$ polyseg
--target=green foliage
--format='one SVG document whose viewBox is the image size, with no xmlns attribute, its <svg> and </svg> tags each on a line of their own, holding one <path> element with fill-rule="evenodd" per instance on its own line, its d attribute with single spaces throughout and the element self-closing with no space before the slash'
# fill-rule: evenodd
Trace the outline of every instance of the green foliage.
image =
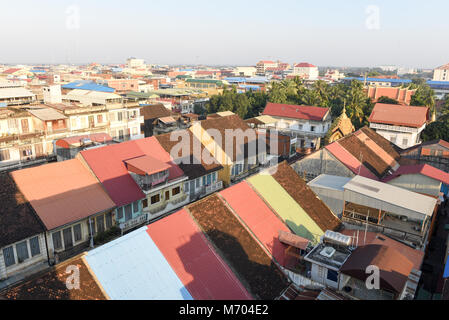
<svg viewBox="0 0 449 320">
<path fill-rule="evenodd" d="M 394 104 L 399 105 L 399 102 L 396 100 L 385 96 L 381 96 L 377 101 L 379 103 L 390 104 Z"/>
<path fill-rule="evenodd" d="M 417 80 L 413 80 L 413 82 L 411 86 L 412 88 L 416 87 L 418 89 L 417 90 L 411 99 L 410 105 L 415 106 L 425 106 L 430 107 L 431 111 L 434 112 L 435 110 L 435 94 L 433 90 L 426 84 L 425 80 L 421 79 L 415 79 Z"/>
<path fill-rule="evenodd" d="M 423 131 L 421 135 L 423 141 L 429 141 L 433 140 L 442 139 L 448 141 L 449 141 L 449 121 L 445 120 L 442 120 L 431 123 Z"/>
<path fill-rule="evenodd" d="M 98 234 L 94 236 L 94 241 L 95 245 L 102 244 L 108 242 L 113 239 L 117 237 L 121 234 L 121 231 L 119 227 L 118 226 L 114 226 L 109 229 L 102 232 L 96 233 Z"/>
<path fill-rule="evenodd" d="M 271 83 L 271 87 L 268 94 L 260 91 L 249 91 L 245 93 L 238 94 L 236 88 L 224 90 L 223 94 L 212 96 L 206 106 L 207 110 L 209 114 L 219 111 L 231 111 L 237 114 L 244 119 L 258 116 L 262 113 L 267 102 L 301 105 L 306 105 L 331 108 L 332 117 L 338 117 L 341 113 L 344 107 L 346 107 L 347 113 L 357 130 L 358 129 L 368 124 L 367 118 L 371 113 L 373 106 L 371 100 L 367 97 L 361 82 L 356 80 L 352 81 L 350 85 L 340 84 L 332 86 L 323 81 L 317 81 L 308 89 L 302 80 L 297 77 L 294 79 Z"/>
</svg>

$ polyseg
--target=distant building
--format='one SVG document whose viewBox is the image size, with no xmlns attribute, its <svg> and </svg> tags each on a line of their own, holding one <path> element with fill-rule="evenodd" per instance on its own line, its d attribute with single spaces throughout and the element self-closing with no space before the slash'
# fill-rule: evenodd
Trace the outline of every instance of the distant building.
<svg viewBox="0 0 449 320">
<path fill-rule="evenodd" d="M 449 63 L 445 65 L 439 67 L 434 70 L 433 80 L 436 81 L 449 81 Z"/>
<path fill-rule="evenodd" d="M 278 64 L 279 63 L 269 60 L 261 60 L 263 61 L 259 61 L 256 65 L 257 72 L 255 73 L 258 75 L 265 75 L 266 69 L 269 68 L 277 68 Z"/>
<path fill-rule="evenodd" d="M 317 79 L 319 75 L 318 67 L 312 64 L 308 63 L 300 63 L 295 65 L 294 66 L 293 71 L 293 75 L 296 76 L 309 79 Z"/>
<path fill-rule="evenodd" d="M 420 143 L 420 135 L 429 120 L 429 108 L 425 107 L 411 107 L 377 103 L 374 108 L 369 118 L 370 128 L 375 129 L 377 133 L 378 133 L 399 147 L 405 149 Z"/>
<path fill-rule="evenodd" d="M 145 66 L 145 62 L 144 59 L 142 59 L 132 58 L 134 57 L 127 59 L 126 64 L 128 68 L 140 68 Z"/>
<path fill-rule="evenodd" d="M 376 103 L 380 97 L 385 97 L 396 100 L 402 105 L 410 105 L 411 100 L 412 96 L 416 93 L 416 89 L 412 90 L 407 88 L 396 87 L 386 86 L 388 87 L 380 86 L 373 86 L 369 85 L 366 90 L 369 97 Z"/>
</svg>

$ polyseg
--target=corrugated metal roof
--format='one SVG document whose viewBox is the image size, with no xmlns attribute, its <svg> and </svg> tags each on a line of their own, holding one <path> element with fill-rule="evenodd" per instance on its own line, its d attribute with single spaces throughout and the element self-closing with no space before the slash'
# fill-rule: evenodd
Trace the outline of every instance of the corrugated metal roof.
<svg viewBox="0 0 449 320">
<path fill-rule="evenodd" d="M 86 80 L 78 80 L 80 81 L 76 81 L 63 85 L 62 88 L 65 89 L 72 89 L 89 90 L 103 92 L 111 92 L 109 93 L 115 92 L 115 89 L 107 86 L 100 85 L 92 81 Z"/>
<path fill-rule="evenodd" d="M 429 113 L 429 108 L 425 107 L 421 107 L 413 106 L 414 107 L 386 104 L 376 103 L 368 120 L 371 123 L 375 123 L 388 124 L 400 126 L 413 127 L 418 128 L 424 125 L 428 119 Z"/>
<path fill-rule="evenodd" d="M 334 176 L 332 175 L 322 174 L 317 177 L 308 183 L 309 187 L 315 187 L 328 189 L 333 190 L 344 191 L 344 190 L 343 186 L 351 180 L 353 178 L 346 177 Z"/>
<path fill-rule="evenodd" d="M 108 295 L 113 300 L 192 300 L 192 297 L 150 237 L 147 233 L 147 226 L 141 228 L 104 245 L 88 252 L 85 258 L 101 285 Z"/>
<path fill-rule="evenodd" d="M 17 97 L 17 98 L 35 96 L 35 94 L 26 89 L 22 87 L 10 87 L 6 88 L 0 88 L 0 99 L 12 98 Z"/>
<path fill-rule="evenodd" d="M 431 197 L 427 196 L 385 183 L 359 176 L 354 176 L 349 182 L 344 185 L 344 189 L 352 191 L 374 199 L 383 201 L 390 204 L 412 211 L 420 213 L 428 216 L 432 216 L 437 200 Z"/>
<path fill-rule="evenodd" d="M 282 187 L 271 175 L 263 173 L 251 177 L 247 180 L 253 187 L 277 213 L 285 222 L 295 234 L 315 242 L 318 242 L 320 237 L 324 234 L 324 232 L 307 213 Z"/>
<path fill-rule="evenodd" d="M 38 109 L 28 110 L 28 112 L 37 118 L 43 121 L 49 121 L 56 120 L 67 119 L 67 117 L 54 109 L 50 108 L 41 108 L 43 109 Z"/>
<path fill-rule="evenodd" d="M 402 175 L 411 174 L 421 174 L 430 178 L 434 179 L 443 183 L 449 185 L 449 174 L 441 170 L 427 164 L 422 164 L 418 165 L 405 165 L 400 167 L 393 175 L 387 177 L 382 181 L 386 182 L 390 181 Z"/>
<path fill-rule="evenodd" d="M 195 299 L 206 300 L 221 300 L 232 299 L 232 300 L 253 299 L 231 270 L 215 251 L 196 224 L 185 209 L 183 209 L 167 217 L 149 225 L 147 232 L 161 251 L 175 272 Z"/>
<path fill-rule="evenodd" d="M 318 121 L 322 121 L 329 112 L 329 108 L 324 108 L 311 106 L 280 104 L 268 102 L 263 112 L 263 115 L 266 115 L 282 117 L 297 119 L 302 119 Z"/>
<path fill-rule="evenodd" d="M 278 239 L 278 235 L 279 231 L 290 232 L 288 228 L 270 209 L 251 187 L 244 181 L 220 192 L 220 194 L 254 234 L 264 245 L 279 264 L 284 265 L 285 256 L 284 252 L 286 248 Z"/>
<path fill-rule="evenodd" d="M 48 230 L 82 219 L 97 213 L 102 212 L 115 207 L 113 202 L 96 179 L 82 163 L 78 158 L 60 162 L 47 164 L 36 167 L 24 169 L 12 172 L 11 174 L 18 187 L 30 203 Z"/>
</svg>

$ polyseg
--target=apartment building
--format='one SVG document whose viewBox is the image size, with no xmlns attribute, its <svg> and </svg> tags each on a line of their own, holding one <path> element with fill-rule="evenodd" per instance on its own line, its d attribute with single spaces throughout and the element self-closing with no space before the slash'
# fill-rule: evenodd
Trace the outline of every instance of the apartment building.
<svg viewBox="0 0 449 320">
<path fill-rule="evenodd" d="M 449 81 L 449 64 L 447 64 L 434 69 L 433 80 L 434 81 Z"/>
</svg>

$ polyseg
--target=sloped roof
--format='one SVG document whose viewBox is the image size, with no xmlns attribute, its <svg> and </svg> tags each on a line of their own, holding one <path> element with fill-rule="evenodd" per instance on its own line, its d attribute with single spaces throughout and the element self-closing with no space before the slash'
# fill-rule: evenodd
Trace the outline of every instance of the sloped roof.
<svg viewBox="0 0 449 320">
<path fill-rule="evenodd" d="M 85 258 L 90 268 L 109 297 L 113 300 L 192 300 L 193 298 L 178 277 L 151 238 L 147 233 L 147 227 L 145 226 L 97 248 L 90 251 L 86 254 Z"/>
<path fill-rule="evenodd" d="M 51 163 L 35 167 L 18 170 L 11 173 L 11 175 L 20 190 L 24 195 L 48 230 L 51 230 L 69 223 L 80 220 L 94 214 L 106 211 L 115 207 L 114 203 L 109 197 L 100 184 L 84 165 L 77 159 L 62 161 L 64 162 Z"/>
<path fill-rule="evenodd" d="M 39 119 L 43 121 L 51 121 L 56 120 L 67 119 L 67 117 L 63 114 L 51 108 L 43 108 L 39 109 L 36 109 L 28 110 L 29 113 Z"/>
<path fill-rule="evenodd" d="M 0 248 L 38 234 L 44 232 L 44 228 L 38 218 L 35 214 L 32 207 L 24 196 L 17 187 L 14 181 L 9 174 L 4 172 L 5 173 L 0 173 L 0 197 L 1 201 L 0 212 Z"/>
<path fill-rule="evenodd" d="M 284 265 L 285 259 L 285 252 L 286 246 L 279 241 L 277 236 L 280 231 L 289 232 L 288 228 L 264 202 L 250 186 L 245 180 L 224 190 L 219 193 L 237 215 L 252 232 L 263 244 L 279 264 Z"/>
<path fill-rule="evenodd" d="M 6 88 L 0 88 L 0 99 L 11 98 L 15 97 L 19 98 L 26 97 L 31 97 L 35 96 L 35 94 L 28 90 L 22 87 L 10 87 Z"/>
<path fill-rule="evenodd" d="M 98 84 L 93 81 L 87 80 L 79 80 L 63 85 L 62 86 L 63 89 L 71 89 L 88 90 L 102 92 L 106 92 L 110 93 L 115 92 L 115 89 L 107 86 L 101 85 Z"/>
<path fill-rule="evenodd" d="M 155 137 L 129 141 L 94 149 L 86 150 L 79 152 L 105 188 L 108 193 L 117 206 L 122 206 L 144 198 L 146 196 L 128 172 L 124 161 L 148 155 L 158 160 L 166 163 L 170 165 L 169 172 L 169 180 L 177 179 L 183 176 L 183 172 L 172 160 L 169 154 L 164 150 Z"/>
<path fill-rule="evenodd" d="M 247 180 L 253 188 L 287 225 L 294 233 L 313 242 L 317 243 L 326 230 L 322 230 L 316 222 L 311 217 L 305 209 L 293 198 L 289 194 L 275 179 L 272 175 L 262 172 L 247 179 Z"/>
<path fill-rule="evenodd" d="M 81 143 L 83 139 L 88 139 L 92 141 L 97 142 L 99 143 L 112 141 L 112 137 L 109 134 L 105 133 L 92 133 L 92 134 L 76 136 L 68 137 L 61 139 L 60 139 L 56 141 L 56 145 L 63 148 L 69 148 L 73 146 L 77 146 Z"/>
<path fill-rule="evenodd" d="M 142 106 L 140 109 L 141 115 L 143 115 L 144 119 L 147 120 L 155 119 L 164 117 L 168 117 L 172 115 L 173 113 L 169 110 L 162 104 L 156 104 L 152 105 Z"/>
<path fill-rule="evenodd" d="M 223 168 L 220 164 L 215 162 L 209 163 L 205 162 L 204 152 L 208 152 L 208 151 L 204 151 L 205 147 L 192 133 L 190 130 L 183 130 L 182 132 L 178 131 L 155 136 L 155 137 L 163 148 L 172 156 L 185 175 L 189 177 L 189 180 L 194 179 Z M 181 148 L 179 150 L 177 155 L 172 152 L 177 144 L 182 142 L 182 140 L 171 141 L 172 134 L 176 134 L 178 132 L 189 135 L 189 154 L 187 157 L 183 157 Z M 201 144 L 200 154 L 201 162 L 200 164 L 195 157 L 194 143 Z M 209 155 L 212 157 L 209 151 L 208 156 Z"/>
<path fill-rule="evenodd" d="M 406 165 L 400 166 L 398 170 L 394 174 L 387 177 L 382 181 L 386 182 L 390 181 L 402 175 L 411 174 L 421 174 L 430 178 L 434 179 L 443 183 L 449 185 L 449 174 L 439 169 L 427 164 L 420 164 L 418 165 Z"/>
<path fill-rule="evenodd" d="M 127 166 L 128 170 L 140 175 L 149 175 L 169 169 L 171 166 L 165 162 L 159 160 L 147 155 L 143 155 L 145 156 L 138 157 L 125 161 Z"/>
<path fill-rule="evenodd" d="M 324 108 L 312 106 L 296 105 L 280 104 L 268 102 L 262 114 L 266 115 L 290 118 L 297 119 L 301 119 L 318 121 L 322 121 L 329 111 L 329 108 Z"/>
<path fill-rule="evenodd" d="M 108 299 L 101 287 L 96 281 L 95 276 L 90 273 L 89 268 L 86 264 L 83 258 L 84 253 L 55 266 L 48 271 L 42 274 L 34 275 L 28 278 L 23 282 L 7 290 L 3 295 L 4 299 L 17 300 L 104 300 Z M 74 290 L 67 289 L 66 282 L 67 278 L 73 274 L 66 272 L 68 266 L 74 266 L 78 267 L 80 279 L 80 289 Z"/>
<path fill-rule="evenodd" d="M 149 225 L 147 231 L 150 236 L 179 278 L 183 283 L 194 299 L 205 300 L 244 300 L 252 298 L 231 270 L 215 251 L 201 231 L 185 209 L 183 209 L 175 213 Z"/>
<path fill-rule="evenodd" d="M 374 265 L 378 267 L 380 271 L 380 288 L 399 293 L 401 293 L 404 287 L 410 273 L 413 268 L 413 263 L 397 250 L 393 248 L 376 244 L 360 246 L 355 250 L 352 253 L 340 269 L 340 272 L 363 281 L 365 281 L 367 276 L 366 272 L 366 268 L 371 265 Z"/>
<path fill-rule="evenodd" d="M 276 171 L 272 176 L 289 194 L 307 213 L 323 231 L 330 230 L 334 231 L 340 228 L 341 222 L 331 211 L 321 199 L 319 199 L 302 178 L 297 174 L 293 168 L 288 165 L 286 161 L 285 161 L 278 165 Z"/>
<path fill-rule="evenodd" d="M 300 63 L 298 64 L 297 64 L 293 67 L 302 68 L 306 68 L 304 67 L 311 68 L 315 68 L 316 66 L 312 64 L 308 63 Z"/>
<path fill-rule="evenodd" d="M 444 65 L 443 65 L 435 69 L 442 70 L 449 70 L 449 63 Z"/>
<path fill-rule="evenodd" d="M 203 232 L 212 243 L 217 248 L 217 252 L 238 275 L 240 279 L 250 293 L 254 295 L 256 299 L 273 299 L 279 296 L 288 284 L 286 276 L 281 272 L 264 250 L 219 197 L 215 194 L 187 206 L 188 211 Z"/>
<path fill-rule="evenodd" d="M 393 125 L 411 127 L 418 128 L 425 124 L 429 118 L 429 108 L 425 107 L 409 106 L 403 106 L 390 104 L 386 104 L 376 103 L 370 116 L 368 120 L 373 123 L 389 124 Z"/>
</svg>

